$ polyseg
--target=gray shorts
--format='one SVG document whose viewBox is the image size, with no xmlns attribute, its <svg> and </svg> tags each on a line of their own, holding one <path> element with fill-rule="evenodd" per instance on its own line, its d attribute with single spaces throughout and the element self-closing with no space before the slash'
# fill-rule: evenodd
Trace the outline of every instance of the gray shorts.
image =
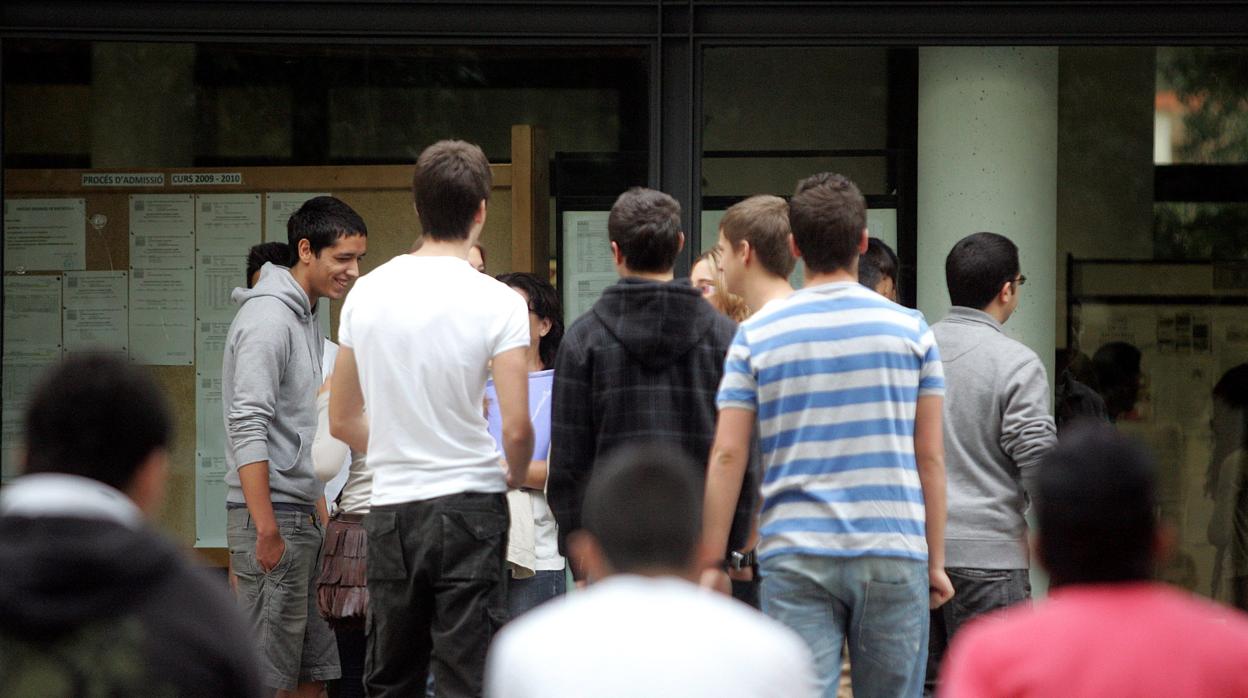
<svg viewBox="0 0 1248 698">
<path fill-rule="evenodd" d="M 324 533 L 315 516 L 296 511 L 278 510 L 274 512 L 286 549 L 277 565 L 267 573 L 263 572 L 255 557 L 255 530 L 247 509 L 227 509 L 227 535 L 231 565 L 238 580 L 238 599 L 249 620 L 260 655 L 263 682 L 272 689 L 293 690 L 302 682 L 334 680 L 341 676 L 335 637 L 317 610 L 315 579 L 319 571 L 319 554 Z"/>
</svg>

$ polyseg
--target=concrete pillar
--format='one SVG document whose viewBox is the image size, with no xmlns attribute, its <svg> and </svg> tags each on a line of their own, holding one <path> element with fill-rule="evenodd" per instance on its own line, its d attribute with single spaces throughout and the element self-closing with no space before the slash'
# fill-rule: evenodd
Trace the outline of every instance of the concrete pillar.
<svg viewBox="0 0 1248 698">
<path fill-rule="evenodd" d="M 919 62 L 917 285 L 918 307 L 932 323 L 942 318 L 950 305 L 944 275 L 944 260 L 955 242 L 972 232 L 991 231 L 1010 237 L 1019 247 L 1022 273 L 1028 277 L 1017 311 L 1005 326 L 1007 334 L 1032 348 L 1046 364 L 1052 395 L 1056 331 L 1057 249 L 1058 49 L 1050 47 L 945 47 L 920 49 Z M 1033 594 L 1041 596 L 1047 592 L 1047 576 L 1033 564 L 1031 578 Z"/>
<path fill-rule="evenodd" d="M 194 160 L 195 136 L 198 124 L 194 78 L 195 46 L 191 44 L 175 44 L 96 42 L 92 54 L 91 123 L 91 167 L 96 168 L 162 168 L 191 166 Z"/>
<path fill-rule="evenodd" d="M 954 243 L 971 232 L 990 231 L 1009 237 L 1019 246 L 1022 272 L 1027 278 L 1018 310 L 1006 325 L 1007 334 L 1032 348 L 1046 364 L 1052 387 L 1056 326 L 1056 206 L 1058 97 L 1058 49 L 1050 47 L 941 47 L 921 49 L 919 59 L 917 281 L 918 306 L 931 324 L 944 316 L 949 306 L 943 263 Z"/>
</svg>

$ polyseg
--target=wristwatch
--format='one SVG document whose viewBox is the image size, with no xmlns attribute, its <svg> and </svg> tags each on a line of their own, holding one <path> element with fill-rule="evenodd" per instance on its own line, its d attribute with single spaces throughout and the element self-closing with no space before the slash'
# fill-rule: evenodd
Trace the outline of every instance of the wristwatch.
<svg viewBox="0 0 1248 698">
<path fill-rule="evenodd" d="M 725 561 L 726 567 L 730 569 L 740 570 L 752 567 L 756 564 L 756 554 L 753 549 L 744 554 L 734 549 Z"/>
</svg>

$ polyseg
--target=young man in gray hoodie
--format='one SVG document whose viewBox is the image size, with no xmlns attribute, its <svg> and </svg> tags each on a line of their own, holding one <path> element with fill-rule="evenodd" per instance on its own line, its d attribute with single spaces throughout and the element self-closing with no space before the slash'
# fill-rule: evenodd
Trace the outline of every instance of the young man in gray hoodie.
<svg viewBox="0 0 1248 698">
<path fill-rule="evenodd" d="M 958 629 L 973 617 L 1030 598 L 1026 512 L 1041 460 L 1057 445 L 1056 430 L 1050 409 L 1049 386 L 1043 362 L 1030 348 L 1004 334 L 1002 327 L 1018 306 L 1020 289 L 1024 282 L 1017 247 L 1007 237 L 983 231 L 957 242 L 946 259 L 946 276 L 952 309 L 933 329 L 944 363 L 946 386 L 944 437 L 948 484 L 948 519 L 946 535 L 946 571 L 956 591 L 952 601 L 931 613 L 927 690 L 933 690 L 943 652 Z"/>
<path fill-rule="evenodd" d="M 221 373 L 227 445 L 227 538 L 240 601 L 250 619 L 261 656 L 262 679 L 277 695 L 320 696 L 324 681 L 339 678 L 340 668 L 333 634 L 317 611 L 314 580 L 326 517 L 322 483 L 315 476 L 310 449 L 317 425 L 316 392 L 322 382 L 322 342 L 313 311 L 319 298 L 341 299 L 359 274 L 358 262 L 366 250 L 366 226 L 357 213 L 338 199 L 326 196 L 310 199 L 288 221 L 288 240 L 292 256 L 290 269 L 267 262 L 254 289 L 235 289 L 232 297 L 240 306 L 228 332 Z"/>
</svg>

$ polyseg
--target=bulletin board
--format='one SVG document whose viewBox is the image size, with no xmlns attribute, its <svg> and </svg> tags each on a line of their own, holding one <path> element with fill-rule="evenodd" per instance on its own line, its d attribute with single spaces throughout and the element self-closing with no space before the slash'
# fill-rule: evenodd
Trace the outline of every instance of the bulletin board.
<svg viewBox="0 0 1248 698">
<path fill-rule="evenodd" d="M 369 166 L 194 168 L 127 170 L 5 170 L 3 440 L 6 479 L 16 473 L 15 456 L 25 398 L 34 379 L 50 365 L 72 351 L 104 348 L 150 368 L 174 406 L 175 429 L 168 496 L 158 523 L 180 543 L 197 549 L 214 564 L 224 565 L 224 485 L 214 479 L 223 466 L 224 434 L 219 398 L 220 357 L 233 308 L 227 297 L 235 286 L 243 286 L 248 247 L 262 241 L 285 241 L 285 220 L 306 199 L 323 193 L 336 196 L 358 211 L 368 227 L 368 253 L 361 263 L 361 274 L 408 250 L 421 232 L 411 196 L 412 166 Z M 513 126 L 511 163 L 492 164 L 493 187 L 481 242 L 487 251 L 489 274 L 520 271 L 548 274 L 549 184 L 545 133 L 539 127 Z M 322 316 L 324 332 L 335 339 L 341 302 L 333 302 Z"/>
</svg>

